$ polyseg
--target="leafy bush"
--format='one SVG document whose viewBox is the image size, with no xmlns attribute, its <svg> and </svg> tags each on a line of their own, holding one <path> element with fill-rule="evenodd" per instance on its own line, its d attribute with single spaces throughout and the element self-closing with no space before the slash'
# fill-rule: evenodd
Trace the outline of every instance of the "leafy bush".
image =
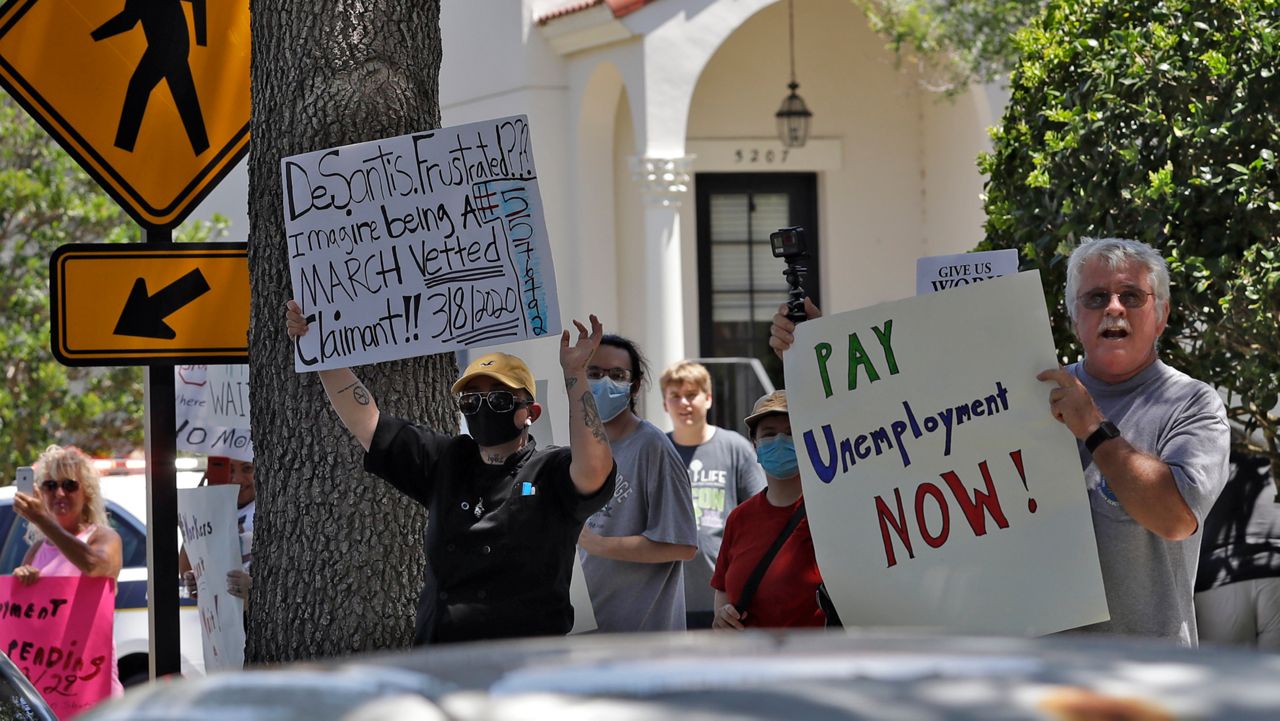
<svg viewBox="0 0 1280 721">
<path fill-rule="evenodd" d="M 1054 317 L 1054 337 L 1064 358 L 1078 357 L 1079 349 L 1061 304 L 1066 256 L 1081 237 L 1130 237 L 1158 247 L 1171 264 L 1172 310 L 1161 353 L 1167 362 L 1228 392 L 1228 414 L 1238 426 L 1236 449 L 1264 453 L 1271 458 L 1273 477 L 1280 479 L 1276 408 L 1280 397 L 1280 176 L 1276 155 L 1280 150 L 1280 0 L 1056 0 L 1017 37 L 1022 57 L 1012 76 L 1012 97 L 1001 124 L 993 130 L 994 150 L 978 161 L 988 179 L 986 187 L 987 239 L 981 248 L 1017 248 L 1024 267 L 1041 270 Z"/>
</svg>

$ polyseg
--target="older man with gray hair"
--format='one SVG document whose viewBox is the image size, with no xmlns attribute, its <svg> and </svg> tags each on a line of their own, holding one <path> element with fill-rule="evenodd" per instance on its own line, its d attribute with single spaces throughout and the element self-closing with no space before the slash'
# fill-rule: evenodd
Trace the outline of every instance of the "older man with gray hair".
<svg viewBox="0 0 1280 721">
<path fill-rule="evenodd" d="M 1072 253 L 1067 267 L 1066 306 L 1086 356 L 1082 362 L 1043 371 L 1036 378 L 1056 384 L 1050 393 L 1051 413 L 1078 438 L 1111 620 L 1081 630 L 1165 638 L 1187 647 L 1198 643 L 1193 594 L 1202 523 L 1227 479 L 1230 435 L 1223 402 L 1213 388 L 1164 364 L 1158 356 L 1158 342 L 1169 316 L 1169 274 L 1164 259 L 1149 246 L 1129 239 L 1086 240 Z"/>
</svg>

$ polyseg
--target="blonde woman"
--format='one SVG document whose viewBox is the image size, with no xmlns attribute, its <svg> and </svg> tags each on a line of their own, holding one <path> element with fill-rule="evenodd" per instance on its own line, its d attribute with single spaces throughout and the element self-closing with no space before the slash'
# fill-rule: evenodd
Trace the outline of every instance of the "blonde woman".
<svg viewBox="0 0 1280 721">
<path fill-rule="evenodd" d="M 34 495 L 15 493 L 14 510 L 29 522 L 26 538 L 31 546 L 13 575 L 26 585 L 36 584 L 41 577 L 83 576 L 117 578 L 122 566 L 122 543 L 119 535 L 108 523 L 97 475 L 89 458 L 77 448 L 52 445 L 44 451 L 35 466 L 37 480 Z M 113 695 L 123 694 L 114 657 L 111 662 Z"/>
</svg>

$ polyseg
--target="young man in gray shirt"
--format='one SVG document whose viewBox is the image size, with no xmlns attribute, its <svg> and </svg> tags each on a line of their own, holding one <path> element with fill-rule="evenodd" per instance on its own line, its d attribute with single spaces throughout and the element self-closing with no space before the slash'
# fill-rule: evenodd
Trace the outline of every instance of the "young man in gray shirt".
<svg viewBox="0 0 1280 721">
<path fill-rule="evenodd" d="M 698 533 L 699 555 L 684 563 L 684 578 L 687 625 L 689 629 L 709 629 L 714 619 L 714 591 L 710 584 L 721 545 L 725 521 L 732 510 L 765 487 L 765 477 L 751 443 L 737 432 L 709 424 L 707 418 L 712 402 L 712 385 L 710 373 L 699 363 L 683 360 L 669 367 L 660 377 L 665 409 L 672 420 L 674 430 L 668 434 L 688 472 Z"/>
<path fill-rule="evenodd" d="M 686 626 L 682 563 L 697 553 L 697 530 L 694 519 L 691 494 L 684 466 L 664 432 L 635 414 L 635 401 L 644 380 L 645 364 L 634 342 L 614 335 L 605 335 L 586 372 L 618 471 L 613 499 L 588 519 L 579 537 L 583 570 L 600 632 L 685 630 Z"/>
</svg>

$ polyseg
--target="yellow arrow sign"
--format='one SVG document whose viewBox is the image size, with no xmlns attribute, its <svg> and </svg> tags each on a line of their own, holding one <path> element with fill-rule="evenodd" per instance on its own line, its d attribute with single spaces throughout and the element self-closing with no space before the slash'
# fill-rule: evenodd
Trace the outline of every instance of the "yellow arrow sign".
<svg viewBox="0 0 1280 721">
<path fill-rule="evenodd" d="M 0 9 L 0 84 L 143 226 L 160 230 L 176 225 L 241 158 L 248 147 L 250 110 L 249 74 L 250 52 L 248 0 L 213 2 L 203 0 L 13 0 Z"/>
<path fill-rule="evenodd" d="M 57 249 L 50 260 L 51 316 L 51 348 L 57 360 L 69 366 L 138 365 L 177 363 L 242 363 L 248 360 L 249 284 L 246 243 L 125 244 L 68 244 Z"/>
</svg>

